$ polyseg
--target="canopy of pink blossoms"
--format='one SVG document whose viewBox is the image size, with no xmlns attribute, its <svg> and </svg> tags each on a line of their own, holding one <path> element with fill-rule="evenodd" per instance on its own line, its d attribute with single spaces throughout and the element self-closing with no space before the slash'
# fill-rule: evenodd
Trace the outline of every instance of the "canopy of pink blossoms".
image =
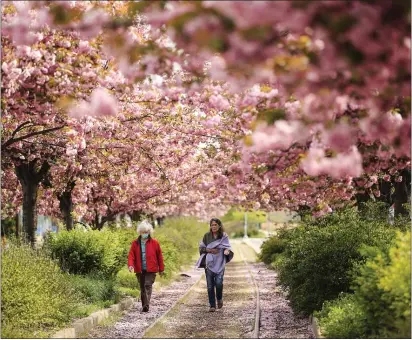
<svg viewBox="0 0 412 340">
<path fill-rule="evenodd" d="M 111 219 L 118 214 L 136 211 L 157 216 L 188 214 L 203 216 L 222 213 L 231 206 L 271 210 L 310 207 L 316 215 L 322 215 L 362 194 L 380 197 L 383 182 L 403 182 L 402 171 L 410 168 L 410 5 L 395 1 L 161 1 L 25 1 L 2 1 L 2 198 L 3 214 L 12 216 L 23 202 L 23 190 L 16 169 L 26 166 L 44 170 L 39 189 L 37 206 L 40 213 L 61 216 L 59 197 L 70 190 L 74 217 L 85 220 Z"/>
</svg>

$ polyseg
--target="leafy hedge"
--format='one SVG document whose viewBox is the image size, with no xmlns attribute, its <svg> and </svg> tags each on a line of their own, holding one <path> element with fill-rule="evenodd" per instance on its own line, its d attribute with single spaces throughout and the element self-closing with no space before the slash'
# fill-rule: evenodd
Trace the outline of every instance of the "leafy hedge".
<svg viewBox="0 0 412 340">
<path fill-rule="evenodd" d="M 383 251 L 377 248 L 366 248 L 362 251 L 369 259 L 358 267 L 353 282 L 354 294 L 348 294 L 338 299 L 324 304 L 322 311 L 317 314 L 324 335 L 331 338 L 411 338 L 411 297 L 410 293 L 411 285 L 410 257 L 411 253 L 410 231 L 403 234 L 399 233 L 395 245 L 388 251 Z"/>
<path fill-rule="evenodd" d="M 2 280 L 1 288 L 2 338 L 15 337 L 45 337 L 46 331 L 62 325 L 70 320 L 72 313 L 80 298 L 71 285 L 67 274 L 62 273 L 56 264 L 42 253 L 27 246 L 16 246 L 10 243 L 10 247 L 2 252 L 2 264 L 1 268 Z"/>
<path fill-rule="evenodd" d="M 318 317 L 323 337 L 330 338 L 336 338 L 334 339 L 345 338 L 353 339 L 360 338 L 366 338 L 366 316 L 363 308 L 358 302 L 353 294 L 346 293 L 340 295 L 337 299 L 330 301 L 325 301 L 322 310 L 319 312 L 315 312 L 315 316 Z"/>
<path fill-rule="evenodd" d="M 118 294 L 115 289 L 115 281 L 112 279 L 107 279 L 99 277 L 75 275 L 69 275 L 70 285 L 81 295 L 82 299 L 85 303 L 96 304 L 105 307 L 114 303 L 115 300 L 118 300 Z"/>
<path fill-rule="evenodd" d="M 365 257 L 359 250 L 362 245 L 375 246 L 382 249 L 389 246 L 395 235 L 395 230 L 382 220 L 375 220 L 366 218 L 351 207 L 341 212 L 337 212 L 320 219 L 307 221 L 297 228 L 280 232 L 278 236 L 272 238 L 263 245 L 261 257 L 266 263 L 275 261 L 279 273 L 278 278 L 280 284 L 288 291 L 288 297 L 295 312 L 306 316 L 322 308 L 323 303 L 327 300 L 332 300 L 338 297 L 341 292 L 351 292 L 351 273 L 356 263 L 364 261 Z"/>
<path fill-rule="evenodd" d="M 273 236 L 264 241 L 261 247 L 261 251 L 258 256 L 258 259 L 266 264 L 272 264 L 286 249 L 288 241 L 293 231 L 294 230 L 282 229 L 278 231 L 278 236 Z"/>
<path fill-rule="evenodd" d="M 62 270 L 70 273 L 83 275 L 93 273 L 107 278 L 114 277 L 120 269 L 124 263 L 127 252 L 124 246 L 124 238 L 118 233 L 110 230 L 98 231 L 88 230 L 90 231 L 75 230 L 70 231 L 62 231 L 57 234 L 51 234 L 47 241 L 47 246 L 50 250 L 53 258 L 57 259 Z"/>
<path fill-rule="evenodd" d="M 96 310 L 117 302 L 123 294 L 138 296 L 139 292 L 136 276 L 127 271 L 127 257 L 131 244 L 137 237 L 135 228 L 111 230 L 105 227 L 103 231 L 94 231 L 72 230 L 49 235 L 42 250 L 36 250 L 24 245 L 19 246 L 11 244 L 9 249 L 2 251 L 2 329 L 1 334 L 3 338 L 23 338 L 46 337 L 75 318 L 85 316 Z M 183 265 L 193 262 L 203 235 L 208 229 L 206 224 L 191 218 L 166 219 L 163 226 L 155 229 L 154 237 L 160 242 L 164 257 L 166 279 L 171 277 Z"/>
</svg>

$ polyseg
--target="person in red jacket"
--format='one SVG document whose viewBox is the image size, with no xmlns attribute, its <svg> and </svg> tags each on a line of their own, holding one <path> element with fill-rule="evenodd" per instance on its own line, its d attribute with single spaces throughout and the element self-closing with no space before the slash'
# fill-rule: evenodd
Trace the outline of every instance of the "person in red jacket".
<svg viewBox="0 0 412 340">
<path fill-rule="evenodd" d="M 138 225 L 137 230 L 139 237 L 135 240 L 134 240 L 131 246 L 128 257 L 128 267 L 130 272 L 135 272 L 140 286 L 142 309 L 143 312 L 148 312 L 152 291 L 152 286 L 155 281 L 157 271 L 162 277 L 164 270 L 164 264 L 162 252 L 158 241 L 151 237 L 153 230 L 152 226 L 148 221 L 143 221 Z"/>
</svg>

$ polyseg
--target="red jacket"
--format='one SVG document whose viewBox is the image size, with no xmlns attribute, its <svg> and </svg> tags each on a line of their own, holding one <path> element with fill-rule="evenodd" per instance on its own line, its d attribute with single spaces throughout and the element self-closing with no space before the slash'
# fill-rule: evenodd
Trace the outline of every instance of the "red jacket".
<svg viewBox="0 0 412 340">
<path fill-rule="evenodd" d="M 146 242 L 146 272 L 160 272 L 164 271 L 164 265 L 162 252 L 158 241 L 150 237 Z M 131 246 L 128 257 L 128 267 L 133 266 L 135 273 L 142 273 L 142 266 L 141 251 L 140 246 L 139 239 L 134 240 Z"/>
</svg>

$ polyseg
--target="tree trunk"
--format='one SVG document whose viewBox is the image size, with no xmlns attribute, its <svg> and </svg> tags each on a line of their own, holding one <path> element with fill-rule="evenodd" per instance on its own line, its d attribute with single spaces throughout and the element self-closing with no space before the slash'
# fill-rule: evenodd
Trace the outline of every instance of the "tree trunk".
<svg viewBox="0 0 412 340">
<path fill-rule="evenodd" d="M 20 232 L 19 234 L 20 227 L 20 217 L 18 212 L 15 216 L 16 220 L 16 226 L 15 233 L 16 239 L 19 239 Z"/>
<path fill-rule="evenodd" d="M 95 213 L 94 218 L 91 222 L 92 226 L 92 229 L 95 230 L 98 228 L 99 220 L 99 215 L 95 209 Z"/>
<path fill-rule="evenodd" d="M 140 220 L 142 213 L 143 212 L 134 210 L 131 214 L 129 214 L 130 217 L 133 222 L 136 222 Z"/>
<path fill-rule="evenodd" d="M 365 192 L 364 193 L 358 192 L 360 193 L 355 194 L 356 203 L 359 211 L 362 211 L 364 207 L 363 208 L 363 204 L 369 201 L 370 200 L 370 196 L 369 194 Z"/>
<path fill-rule="evenodd" d="M 34 248 L 35 242 L 35 232 L 37 228 L 37 205 L 36 207 L 37 200 L 37 196 L 38 188 L 39 184 L 34 181 L 29 181 L 23 185 L 23 237 L 28 243 L 29 241 Z"/>
<path fill-rule="evenodd" d="M 25 240 L 29 242 L 34 248 L 35 242 L 35 232 L 37 228 L 37 205 L 36 207 L 38 189 L 41 181 L 47 176 L 50 166 L 46 161 L 42 163 L 40 169 L 36 169 L 37 158 L 27 163 L 21 163 L 15 166 L 15 172 L 22 186 L 23 194 L 23 231 L 22 233 Z"/>
<path fill-rule="evenodd" d="M 101 221 L 97 223 L 96 228 L 96 229 L 100 231 L 103 227 L 106 221 L 103 219 Z"/>
<path fill-rule="evenodd" d="M 408 215 L 408 210 L 402 205 L 408 202 L 408 200 L 410 193 L 410 170 L 408 169 L 403 169 L 400 174 L 402 177 L 402 181 L 400 182 L 395 182 L 394 202 L 395 206 L 395 216 L 403 215 L 406 216 Z"/>
<path fill-rule="evenodd" d="M 105 223 L 107 222 L 114 221 L 115 217 L 115 215 L 111 214 L 113 215 L 103 216 L 97 220 L 95 225 L 95 229 L 100 230 L 103 228 Z"/>
<path fill-rule="evenodd" d="M 64 218 L 65 225 L 67 230 L 72 230 L 73 228 L 73 217 L 72 215 L 73 209 L 72 192 L 75 186 L 75 181 L 72 181 L 68 183 L 68 184 L 65 191 L 58 195 L 59 202 L 60 202 L 59 206 Z"/>
<path fill-rule="evenodd" d="M 149 215 L 150 223 L 153 227 L 154 229 L 155 227 L 154 219 L 153 215 Z"/>
<path fill-rule="evenodd" d="M 106 222 L 109 221 L 115 217 L 115 214 L 110 215 L 106 216 L 102 216 L 97 213 L 97 211 L 95 211 L 95 216 L 92 222 L 92 228 L 95 230 L 101 230 Z"/>
<path fill-rule="evenodd" d="M 392 187 L 392 183 L 389 181 L 390 182 L 382 180 L 384 179 L 379 179 L 379 186 L 380 196 L 377 200 L 387 203 L 390 207 L 393 203 L 393 199 L 391 191 Z"/>
</svg>

